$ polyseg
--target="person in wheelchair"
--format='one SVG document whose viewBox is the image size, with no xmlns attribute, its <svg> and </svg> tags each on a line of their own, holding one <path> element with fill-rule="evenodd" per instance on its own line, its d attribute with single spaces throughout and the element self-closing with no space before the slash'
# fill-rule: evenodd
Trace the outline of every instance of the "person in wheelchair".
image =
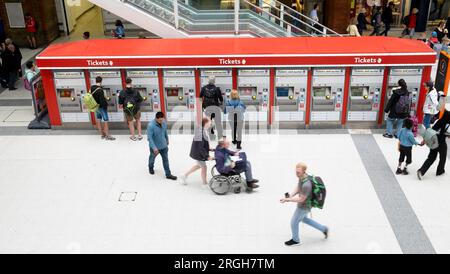
<svg viewBox="0 0 450 274">
<path fill-rule="evenodd" d="M 230 176 L 237 175 L 241 173 L 245 172 L 246 181 L 248 186 L 249 187 L 254 189 L 260 187 L 257 184 L 259 181 L 253 178 L 252 173 L 251 163 L 247 159 L 246 154 L 242 152 L 234 152 L 229 149 L 230 145 L 230 141 L 226 140 L 219 141 L 215 151 L 216 168 L 219 173 L 224 176 Z M 237 157 L 240 157 L 238 159 L 232 159 Z"/>
</svg>

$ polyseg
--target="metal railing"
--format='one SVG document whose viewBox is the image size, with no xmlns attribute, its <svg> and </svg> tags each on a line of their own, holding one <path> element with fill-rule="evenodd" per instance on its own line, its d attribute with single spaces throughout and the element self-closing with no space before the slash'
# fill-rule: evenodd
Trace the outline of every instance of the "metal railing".
<svg viewBox="0 0 450 274">
<path fill-rule="evenodd" d="M 317 22 L 311 23 L 313 20 L 293 9 L 277 1 L 271 1 L 276 4 L 270 7 L 270 12 L 263 9 L 261 7 L 264 0 L 259 0 L 260 7 L 247 0 L 234 0 L 239 2 L 239 5 L 234 5 L 233 9 L 209 10 L 200 10 L 195 7 L 201 5 L 194 0 L 120 0 L 126 4 L 132 5 L 148 13 L 158 19 L 176 28 L 189 34 L 248 34 L 259 37 L 314 36 L 340 36 L 339 34 Z M 299 19 L 298 17 L 306 18 L 307 22 Z"/>
</svg>

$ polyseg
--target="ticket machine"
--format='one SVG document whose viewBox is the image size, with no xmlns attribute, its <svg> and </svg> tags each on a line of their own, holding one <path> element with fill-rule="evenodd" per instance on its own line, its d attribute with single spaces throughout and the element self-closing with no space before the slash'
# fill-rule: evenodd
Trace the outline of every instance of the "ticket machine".
<svg viewBox="0 0 450 274">
<path fill-rule="evenodd" d="M 193 69 L 189 70 L 166 70 L 163 72 L 164 82 L 164 92 L 167 114 L 167 120 L 172 122 L 179 121 L 194 121 L 195 115 L 196 96 L 195 91 L 195 74 Z"/>
<path fill-rule="evenodd" d="M 230 69 L 204 69 L 200 71 L 201 79 L 201 85 L 202 87 L 208 85 L 209 78 L 212 76 L 216 77 L 215 78 L 215 85 L 220 88 L 222 94 L 223 100 L 224 98 L 223 106 L 227 105 L 226 104 L 226 101 L 230 99 L 230 96 L 232 88 L 232 70 Z M 224 115 L 224 119 L 221 120 L 227 120 L 227 115 Z"/>
<path fill-rule="evenodd" d="M 275 90 L 275 103 L 274 122 L 291 122 L 296 125 L 304 124 L 303 123 L 305 119 L 306 103 L 307 93 L 306 95 L 307 85 L 307 79 L 308 69 L 276 69 Z"/>
<path fill-rule="evenodd" d="M 421 86 L 422 73 L 423 67 L 410 67 L 408 68 L 391 68 L 389 76 L 388 88 L 386 93 L 386 97 L 385 104 L 383 110 L 392 94 L 393 89 L 398 88 L 398 81 L 403 78 L 406 82 L 410 93 L 411 103 L 411 110 L 412 114 L 416 114 L 417 112 L 418 103 Z M 388 117 L 386 113 L 385 118 Z"/>
<path fill-rule="evenodd" d="M 378 112 L 380 108 L 380 103 L 383 79 L 384 72 L 384 68 L 353 68 L 351 77 L 349 93 L 347 120 L 350 124 L 354 123 L 359 124 L 369 124 L 376 127 L 377 122 Z"/>
<path fill-rule="evenodd" d="M 141 116 L 141 121 L 149 121 L 154 119 L 155 113 L 161 110 L 159 88 L 158 75 L 156 70 L 128 70 L 126 73 L 128 78 L 132 79 L 133 88 L 138 91 L 143 99 L 143 101 L 140 106 Z"/>
<path fill-rule="evenodd" d="M 264 122 L 268 121 L 269 92 L 270 88 L 270 69 L 240 69 L 238 72 L 238 90 L 241 101 L 243 101 L 247 108 L 245 115 L 245 120 L 250 122 L 260 121 Z"/>
<path fill-rule="evenodd" d="M 108 105 L 108 114 L 110 122 L 122 122 L 126 119 L 124 119 L 123 109 L 119 109 L 118 99 L 120 92 L 123 90 L 121 74 L 119 70 L 109 71 L 90 71 L 90 77 L 91 85 L 96 84 L 96 77 L 100 76 L 103 80 L 102 85 Z"/>
<path fill-rule="evenodd" d="M 54 77 L 55 86 L 61 120 L 62 123 L 71 123 L 90 122 L 90 117 L 89 112 L 82 103 L 82 99 L 86 92 L 86 83 L 83 71 L 57 71 L 53 73 Z"/>
<path fill-rule="evenodd" d="M 345 69 L 341 68 L 337 69 L 333 68 L 318 68 L 313 70 L 311 105 L 311 124 L 339 124 L 341 119 L 342 106 L 345 81 Z"/>
</svg>

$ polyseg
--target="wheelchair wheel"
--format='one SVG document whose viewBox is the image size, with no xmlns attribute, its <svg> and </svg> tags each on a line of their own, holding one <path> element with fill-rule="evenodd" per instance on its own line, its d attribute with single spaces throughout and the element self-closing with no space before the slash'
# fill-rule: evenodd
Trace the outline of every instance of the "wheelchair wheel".
<svg viewBox="0 0 450 274">
<path fill-rule="evenodd" d="M 211 189 L 215 194 L 220 195 L 224 195 L 228 193 L 231 189 L 231 185 L 227 177 L 223 176 L 214 176 L 210 181 L 209 185 Z"/>
</svg>

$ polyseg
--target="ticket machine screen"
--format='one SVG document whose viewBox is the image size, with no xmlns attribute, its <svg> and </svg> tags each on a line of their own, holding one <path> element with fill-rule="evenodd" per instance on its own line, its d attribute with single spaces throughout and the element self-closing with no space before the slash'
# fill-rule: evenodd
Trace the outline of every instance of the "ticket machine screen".
<svg viewBox="0 0 450 274">
<path fill-rule="evenodd" d="M 166 89 L 166 93 L 168 97 L 177 97 L 183 93 L 180 93 L 180 90 L 182 89 L 177 89 L 169 88 L 171 89 Z"/>
<path fill-rule="evenodd" d="M 313 90 L 313 96 L 316 97 L 326 97 L 331 95 L 331 88 L 327 87 L 314 87 Z M 326 98 L 329 99 L 331 98 Z"/>
<path fill-rule="evenodd" d="M 71 98 L 74 93 L 74 89 L 58 89 L 57 92 L 58 92 L 60 97 L 63 98 Z"/>
<path fill-rule="evenodd" d="M 253 95 L 256 94 L 256 87 L 248 87 L 244 88 L 240 88 L 239 91 L 240 96 L 248 97 Z"/>
<path fill-rule="evenodd" d="M 294 89 L 290 88 L 284 87 L 281 87 L 277 88 L 277 97 L 288 97 L 293 95 L 293 91 L 292 90 Z"/>
<path fill-rule="evenodd" d="M 364 99 L 368 99 L 369 91 L 370 90 L 366 87 L 351 87 L 351 97 L 359 97 Z"/>
</svg>

